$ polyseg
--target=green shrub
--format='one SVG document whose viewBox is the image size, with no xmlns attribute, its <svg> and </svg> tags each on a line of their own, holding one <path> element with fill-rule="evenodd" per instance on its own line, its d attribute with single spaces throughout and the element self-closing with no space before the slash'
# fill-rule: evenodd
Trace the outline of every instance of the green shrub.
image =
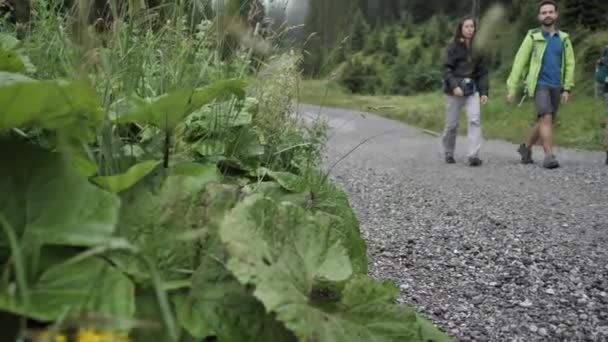
<svg viewBox="0 0 608 342">
<path fill-rule="evenodd" d="M 372 65 L 363 63 L 360 58 L 355 57 L 347 62 L 340 77 L 339 82 L 353 93 L 366 94 L 376 94 L 381 89 L 382 83 L 381 79 L 378 74 L 376 68 Z"/>
</svg>

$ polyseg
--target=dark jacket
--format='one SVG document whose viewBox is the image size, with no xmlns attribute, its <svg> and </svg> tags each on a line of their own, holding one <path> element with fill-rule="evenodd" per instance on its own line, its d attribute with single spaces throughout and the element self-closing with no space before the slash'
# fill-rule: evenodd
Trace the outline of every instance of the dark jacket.
<svg viewBox="0 0 608 342">
<path fill-rule="evenodd" d="M 453 90 L 460 85 L 460 81 L 464 78 L 470 78 L 474 80 L 477 88 L 481 96 L 485 95 L 489 95 L 489 82 L 488 71 L 483 54 L 477 54 L 468 49 L 464 43 L 452 43 L 447 47 L 446 51 L 443 69 L 443 90 L 446 94 L 453 95 Z"/>
</svg>

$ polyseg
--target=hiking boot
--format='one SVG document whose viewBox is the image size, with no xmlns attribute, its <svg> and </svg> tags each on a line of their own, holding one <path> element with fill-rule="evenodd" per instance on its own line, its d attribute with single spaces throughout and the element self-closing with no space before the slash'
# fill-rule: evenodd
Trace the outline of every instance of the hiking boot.
<svg viewBox="0 0 608 342">
<path fill-rule="evenodd" d="M 524 143 L 519 146 L 518 150 L 517 150 L 521 157 L 521 162 L 524 164 L 529 164 L 533 163 L 532 154 L 531 148 L 527 147 Z"/>
<path fill-rule="evenodd" d="M 477 157 L 469 157 L 468 162 L 469 160 L 469 166 L 475 167 L 476 166 L 480 166 L 482 164 L 482 160 Z"/>
<path fill-rule="evenodd" d="M 455 162 L 455 161 L 454 157 L 450 155 L 446 155 L 445 158 L 445 162 L 449 164 L 454 164 Z"/>
<path fill-rule="evenodd" d="M 544 160 L 543 163 L 543 167 L 548 169 L 552 169 L 560 167 L 559 166 L 559 164 L 554 155 L 547 155 Z"/>
</svg>

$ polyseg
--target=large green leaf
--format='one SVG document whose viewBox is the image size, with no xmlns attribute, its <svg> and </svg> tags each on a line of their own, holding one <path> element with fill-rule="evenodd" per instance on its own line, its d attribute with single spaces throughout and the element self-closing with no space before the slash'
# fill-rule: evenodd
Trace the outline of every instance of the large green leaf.
<svg viewBox="0 0 608 342">
<path fill-rule="evenodd" d="M 129 188 L 139 181 L 155 169 L 162 161 L 145 161 L 131 166 L 125 173 L 117 175 L 93 177 L 91 180 L 103 188 L 113 193 L 118 193 Z"/>
<path fill-rule="evenodd" d="M 339 287 L 352 276 L 352 270 L 346 250 L 342 246 L 336 232 L 324 215 L 312 215 L 300 208 L 288 203 L 277 204 L 260 196 L 252 196 L 237 206 L 226 218 L 220 230 L 220 236 L 230 254 L 227 267 L 241 283 L 255 285 L 254 295 L 262 302 L 268 311 L 276 314 L 277 318 L 302 341 L 423 341 L 414 311 L 391 303 L 395 293 L 388 288 L 357 277 L 346 284 L 341 303 L 336 300 Z"/>
<path fill-rule="evenodd" d="M 59 155 L 28 144 L 0 139 L 0 179 L 0 203 L 0 213 L 5 217 L 24 243 L 68 245 L 79 246 L 92 246 L 108 242 L 112 237 L 118 217 L 120 202 L 119 198 L 91 184 L 75 170 L 68 160 Z"/>
<path fill-rule="evenodd" d="M 223 156 L 226 154 L 226 146 L 227 142 L 225 140 L 217 138 L 219 139 L 206 139 L 196 143 L 195 148 L 196 152 L 202 156 L 206 157 Z"/>
<path fill-rule="evenodd" d="M 284 342 L 295 341 L 295 337 L 280 323 L 271 315 L 265 312 L 264 306 L 224 268 L 222 256 L 218 253 L 214 253 L 205 257 L 192 279 L 191 290 L 187 293 L 176 294 L 174 300 L 179 322 L 195 338 L 216 337 L 221 341 L 232 341 L 236 342 L 245 341 L 280 341 Z"/>
<path fill-rule="evenodd" d="M 188 115 L 199 109 L 204 105 L 216 99 L 220 99 L 230 95 L 235 95 L 240 98 L 244 98 L 246 82 L 242 80 L 223 80 L 199 89 L 186 89 L 178 90 L 162 96 L 152 102 L 142 106 L 134 111 L 125 113 L 117 118 L 117 123 L 128 123 L 132 122 L 141 123 L 149 123 L 161 128 L 172 129 L 184 119 Z"/>
<path fill-rule="evenodd" d="M 0 71 L 23 73 L 27 71 L 26 65 L 19 54 L 15 51 L 5 49 L 0 47 Z"/>
<path fill-rule="evenodd" d="M 355 213 L 350 205 L 348 198 L 345 192 L 334 184 L 319 170 L 313 169 L 314 170 L 307 170 L 306 183 L 310 188 L 311 194 L 309 205 L 314 211 L 322 211 L 337 219 L 334 228 L 340 232 L 342 241 L 348 249 L 350 258 L 353 265 L 353 270 L 359 274 L 367 274 L 367 247 L 359 228 L 359 223 Z"/>
<path fill-rule="evenodd" d="M 234 105 L 234 101 L 223 101 L 225 102 L 214 103 L 203 106 L 202 108 L 192 113 L 185 122 L 189 130 L 195 130 L 188 135 L 190 135 L 202 132 L 216 132 L 231 128 L 242 126 L 247 126 L 251 124 L 253 119 L 252 114 L 244 108 L 240 108 Z"/>
<path fill-rule="evenodd" d="M 33 285 L 30 291 L 30 305 L 26 306 L 11 296 L 7 288 L 0 291 L 0 310 L 7 311 L 41 321 L 54 321 L 69 312 L 74 314 L 91 313 L 115 319 L 132 317 L 135 311 L 134 300 L 134 287 L 132 283 L 126 276 L 103 260 L 96 258 L 87 258 L 74 263 L 68 263 L 58 264 L 45 270 Z"/>
<path fill-rule="evenodd" d="M 222 177 L 216 165 L 212 164 L 203 164 L 191 162 L 182 162 L 173 167 L 170 174 L 164 182 L 162 188 L 162 197 L 167 200 L 186 199 L 198 193 L 204 189 L 205 185 L 211 182 L 219 182 Z"/>
<path fill-rule="evenodd" d="M 307 193 L 294 193 L 287 190 L 277 182 L 269 181 L 263 181 L 259 182 L 256 182 L 245 185 L 242 189 L 242 193 L 246 195 L 261 194 L 278 202 L 287 201 L 302 207 L 306 207 L 310 199 L 310 195 Z"/>
<path fill-rule="evenodd" d="M 389 340 L 396 341 L 426 341 L 443 342 L 452 341 L 449 337 L 441 332 L 429 322 L 418 315 L 408 306 L 395 304 L 398 294 L 398 289 L 394 284 L 387 282 L 379 283 L 363 275 L 358 275 L 347 283 L 342 294 L 342 318 L 363 328 L 349 332 L 345 331 L 344 336 L 349 336 L 353 332 L 357 331 L 358 336 L 356 340 L 375 341 Z M 388 339 L 382 339 L 383 335 Z"/>
<path fill-rule="evenodd" d="M 19 46 L 20 42 L 17 38 L 9 34 L 4 33 L 0 33 L 0 46 L 2 49 L 9 50 L 14 50 Z"/>
<path fill-rule="evenodd" d="M 288 172 L 273 171 L 265 167 L 261 167 L 256 170 L 256 175 L 259 177 L 269 177 L 274 180 L 279 184 L 285 189 L 292 192 L 300 192 L 304 190 L 304 183 L 302 178 L 292 173 Z"/>
<path fill-rule="evenodd" d="M 89 141 L 95 137 L 94 132 L 103 119 L 103 113 L 99 104 L 98 98 L 92 88 L 79 82 L 55 80 L 41 81 L 33 80 L 21 75 L 4 72 L 0 72 L 0 106 L 2 110 L 0 117 L 0 132 L 14 128 L 29 127 L 63 132 L 72 137 Z"/>
<path fill-rule="evenodd" d="M 11 35 L 3 33 L 0 33 L 0 71 L 23 73 L 28 72 L 34 72 L 35 68 L 27 56 L 19 49 L 20 41 Z"/>
<path fill-rule="evenodd" d="M 164 280 L 171 281 L 187 279 L 198 265 L 199 242 L 197 238 L 184 238 L 193 232 L 204 234 L 210 221 L 217 220 L 215 210 L 222 214 L 231 207 L 236 200 L 237 188 L 219 185 L 220 174 L 215 165 L 185 162 L 175 165 L 165 180 L 146 179 L 120 194 L 123 200 L 118 227 L 118 235 L 125 238 L 151 258 L 155 266 L 161 273 Z M 118 252 L 112 254 L 111 258 L 121 269 L 143 282 L 149 278 L 145 265 L 139 260 L 129 254 Z M 228 209 L 220 209 L 225 204 Z"/>
</svg>

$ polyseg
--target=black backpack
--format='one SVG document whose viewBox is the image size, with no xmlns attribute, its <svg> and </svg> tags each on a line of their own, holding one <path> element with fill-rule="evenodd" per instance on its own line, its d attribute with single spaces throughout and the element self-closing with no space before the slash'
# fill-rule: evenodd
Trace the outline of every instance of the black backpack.
<svg viewBox="0 0 608 342">
<path fill-rule="evenodd" d="M 597 66 L 596 67 L 595 75 L 594 77 L 596 82 L 602 84 L 608 84 L 608 48 L 607 46 L 604 50 L 603 54 Z"/>
</svg>

